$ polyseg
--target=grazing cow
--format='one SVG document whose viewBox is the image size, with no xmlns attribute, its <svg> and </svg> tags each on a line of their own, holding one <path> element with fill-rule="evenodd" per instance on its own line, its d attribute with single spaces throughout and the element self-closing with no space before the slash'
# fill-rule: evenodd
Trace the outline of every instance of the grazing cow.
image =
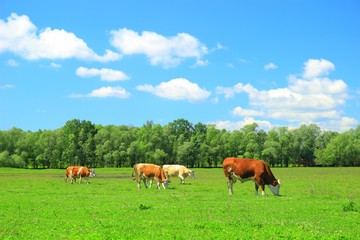
<svg viewBox="0 0 360 240">
<path fill-rule="evenodd" d="M 146 181 L 148 179 L 152 180 L 153 179 L 155 180 L 157 185 L 157 189 L 160 189 L 160 182 L 165 190 L 168 186 L 168 180 L 163 170 L 160 166 L 154 164 L 140 163 L 134 165 L 133 176 L 137 182 L 137 185 L 140 190 L 141 186 L 141 180 L 143 181 L 146 188 L 148 188 Z"/>
<path fill-rule="evenodd" d="M 66 169 L 66 171 L 64 181 L 66 183 L 68 179 L 69 177 L 72 182 L 72 173 L 74 168 L 78 168 L 81 166 L 68 166 Z"/>
<path fill-rule="evenodd" d="M 72 183 L 76 182 L 76 179 L 78 176 L 79 180 L 79 184 L 81 184 L 82 178 L 85 177 L 86 179 L 86 183 L 89 184 L 89 177 L 95 177 L 96 175 L 95 170 L 93 169 L 88 169 L 87 167 L 81 166 L 70 166 L 66 169 L 65 182 L 67 182 L 67 179 L 70 178 Z"/>
<path fill-rule="evenodd" d="M 167 177 L 167 178 L 172 177 L 178 177 L 180 178 L 180 182 L 181 184 L 185 184 L 185 178 L 188 176 L 192 177 L 193 179 L 195 178 L 194 171 L 190 170 L 184 166 L 182 165 L 163 165 L 163 169 Z"/>
<path fill-rule="evenodd" d="M 262 195 L 265 195 L 264 187 L 267 185 L 274 195 L 279 195 L 280 185 L 280 180 L 276 179 L 270 169 L 267 163 L 261 160 L 257 160 L 242 158 L 226 158 L 223 162 L 223 168 L 225 176 L 227 180 L 228 189 L 230 195 L 233 194 L 233 182 L 234 184 L 238 178 L 242 183 L 248 180 L 251 180 L 255 182 L 255 193 L 257 196 L 259 185 L 262 191 Z"/>
</svg>

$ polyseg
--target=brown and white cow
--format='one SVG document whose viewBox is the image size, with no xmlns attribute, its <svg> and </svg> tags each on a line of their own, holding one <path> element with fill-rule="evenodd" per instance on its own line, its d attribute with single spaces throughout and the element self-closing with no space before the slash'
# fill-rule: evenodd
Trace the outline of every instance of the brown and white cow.
<svg viewBox="0 0 360 240">
<path fill-rule="evenodd" d="M 257 196 L 259 185 L 262 191 L 262 195 L 265 195 L 265 191 L 264 187 L 267 185 L 274 195 L 279 195 L 280 185 L 280 180 L 275 178 L 267 163 L 261 160 L 257 160 L 244 158 L 225 158 L 223 162 L 223 168 L 225 176 L 227 180 L 228 189 L 230 195 L 233 194 L 233 182 L 234 184 L 238 178 L 242 183 L 248 180 L 251 180 L 255 182 L 255 193 Z"/>
<path fill-rule="evenodd" d="M 72 183 L 76 182 L 76 178 L 79 178 L 79 184 L 81 184 L 82 178 L 86 177 L 86 183 L 89 184 L 89 177 L 95 177 L 96 175 L 96 174 L 94 169 L 90 169 L 86 167 L 82 166 L 70 166 L 66 169 L 65 182 L 67 182 L 67 179 L 70 178 Z"/>
<path fill-rule="evenodd" d="M 178 177 L 180 178 L 180 182 L 181 184 L 185 184 L 185 178 L 188 176 L 192 177 L 193 179 L 195 178 L 194 171 L 190 170 L 186 167 L 182 165 L 163 165 L 163 169 L 167 177 L 167 178 L 172 177 Z"/>
<path fill-rule="evenodd" d="M 148 188 L 146 181 L 146 180 L 150 180 L 154 179 L 155 180 L 157 185 L 157 189 L 160 189 L 160 182 L 165 190 L 168 186 L 168 180 L 163 170 L 160 166 L 153 164 L 144 163 L 134 164 L 133 176 L 137 182 L 137 185 L 140 190 L 141 186 L 141 180 L 143 181 L 146 188 Z"/>
</svg>

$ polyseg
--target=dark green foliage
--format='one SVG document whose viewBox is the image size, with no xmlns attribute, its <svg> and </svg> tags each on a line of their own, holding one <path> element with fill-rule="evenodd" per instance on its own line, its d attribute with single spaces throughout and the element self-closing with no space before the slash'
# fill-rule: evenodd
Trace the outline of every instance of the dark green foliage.
<svg viewBox="0 0 360 240">
<path fill-rule="evenodd" d="M 69 121 L 61 128 L 54 130 L 41 130 L 34 132 L 26 132 L 17 128 L 13 128 L 7 131 L 0 131 L 0 167 L 35 168 L 63 168 L 69 165 L 85 165 L 91 167 L 130 167 L 139 162 L 149 162 L 161 165 L 178 163 L 191 167 L 219 167 L 226 156 L 254 158 L 266 160 L 271 166 L 312 166 L 316 165 L 327 166 L 360 166 L 360 126 L 343 133 L 323 131 L 315 124 L 303 125 L 296 129 L 290 129 L 286 127 L 273 128 L 267 132 L 258 129 L 257 123 L 247 125 L 240 129 L 231 131 L 217 129 L 214 125 L 206 125 L 201 123 L 193 124 L 184 119 L 178 119 L 164 126 L 148 121 L 141 127 L 108 125 L 106 126 L 96 125 L 88 121 L 74 119 Z"/>
<path fill-rule="evenodd" d="M 345 212 L 354 211 L 352 212 L 357 212 L 357 210 L 355 206 L 355 203 L 352 201 L 350 201 L 350 202 L 344 205 L 343 206 L 343 211 Z"/>
<path fill-rule="evenodd" d="M 141 204 L 139 206 L 140 211 L 141 210 L 147 210 L 151 208 L 150 206 Z"/>
</svg>

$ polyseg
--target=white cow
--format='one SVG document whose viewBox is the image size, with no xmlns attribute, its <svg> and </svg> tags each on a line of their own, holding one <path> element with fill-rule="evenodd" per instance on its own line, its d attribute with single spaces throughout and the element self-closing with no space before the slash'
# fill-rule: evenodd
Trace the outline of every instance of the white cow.
<svg viewBox="0 0 360 240">
<path fill-rule="evenodd" d="M 181 184 L 185 184 L 185 181 L 184 181 L 187 176 L 189 176 L 193 178 L 195 178 L 194 171 L 189 169 L 182 165 L 163 165 L 163 169 L 165 173 L 167 178 L 172 177 L 176 177 L 176 176 L 180 178 L 180 182 Z"/>
</svg>

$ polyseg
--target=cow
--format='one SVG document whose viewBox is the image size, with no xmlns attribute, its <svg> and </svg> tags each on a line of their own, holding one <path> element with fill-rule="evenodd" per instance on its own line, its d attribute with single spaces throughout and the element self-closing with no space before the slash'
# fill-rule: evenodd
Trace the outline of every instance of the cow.
<svg viewBox="0 0 360 240">
<path fill-rule="evenodd" d="M 65 182 L 67 182 L 67 179 L 70 178 L 72 183 L 76 182 L 76 178 L 79 178 L 79 184 L 81 184 L 82 178 L 85 177 L 86 179 L 86 183 L 89 184 L 89 177 L 95 177 L 96 175 L 96 173 L 94 169 L 90 169 L 86 167 L 82 166 L 69 166 L 66 170 L 65 178 Z"/>
<path fill-rule="evenodd" d="M 264 188 L 266 184 L 274 195 L 278 196 L 280 188 L 280 180 L 275 178 L 267 163 L 262 160 L 257 160 L 245 158 L 225 158 L 222 165 L 227 182 L 229 194 L 232 195 L 233 193 L 233 182 L 234 184 L 238 178 L 242 183 L 248 180 L 251 180 L 255 182 L 255 194 L 258 195 L 258 189 L 260 185 L 262 191 L 262 195 L 265 195 L 265 190 Z"/>
<path fill-rule="evenodd" d="M 184 166 L 182 165 L 163 165 L 163 169 L 167 177 L 167 178 L 172 177 L 179 177 L 180 179 L 180 184 L 185 184 L 185 178 L 188 176 L 192 177 L 193 179 L 195 178 L 194 171 L 190 170 Z"/>
<path fill-rule="evenodd" d="M 142 163 L 138 163 L 133 166 L 133 172 L 132 177 L 136 180 L 138 189 L 142 189 L 140 184 L 142 180 L 143 181 L 146 188 L 148 188 L 146 181 L 146 180 L 150 179 L 150 180 L 154 179 L 157 185 L 157 189 L 160 189 L 160 182 L 165 190 L 166 189 L 168 188 L 168 180 L 163 170 L 160 166 L 154 164 Z"/>
</svg>

